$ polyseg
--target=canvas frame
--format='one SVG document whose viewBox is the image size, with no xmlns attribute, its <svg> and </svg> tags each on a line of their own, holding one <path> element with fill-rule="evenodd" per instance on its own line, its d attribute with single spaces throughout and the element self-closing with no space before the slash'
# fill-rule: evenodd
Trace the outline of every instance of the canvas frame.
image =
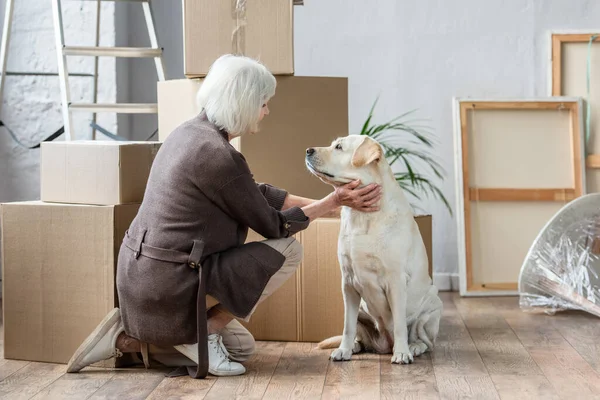
<svg viewBox="0 0 600 400">
<path fill-rule="evenodd" d="M 600 29 L 593 31 L 587 30 L 583 31 L 579 30 L 574 30 L 552 31 L 549 33 L 550 55 L 549 82 L 549 95 L 558 97 L 563 96 L 562 84 L 563 82 L 562 65 L 563 45 L 566 43 L 589 43 L 590 39 L 595 35 L 594 43 L 600 44 Z M 600 154 L 588 154 L 585 159 L 587 168 L 594 169 L 600 169 Z"/>
<path fill-rule="evenodd" d="M 548 97 L 546 98 L 520 99 L 486 99 L 454 98 L 453 103 L 456 188 L 456 210 L 460 295 L 465 296 L 497 296 L 518 295 L 518 277 L 515 275 L 515 281 L 502 284 L 485 285 L 474 281 L 473 277 L 471 239 L 471 199 L 476 195 L 478 201 L 554 201 L 567 202 L 586 193 L 585 186 L 585 173 L 584 138 L 582 112 L 582 99 L 578 97 Z M 550 189 L 523 189 L 501 188 L 472 190 L 469 184 L 468 131 L 468 111 L 476 108 L 480 110 L 541 110 L 564 109 L 570 112 L 570 139 L 573 144 L 573 187 Z"/>
</svg>

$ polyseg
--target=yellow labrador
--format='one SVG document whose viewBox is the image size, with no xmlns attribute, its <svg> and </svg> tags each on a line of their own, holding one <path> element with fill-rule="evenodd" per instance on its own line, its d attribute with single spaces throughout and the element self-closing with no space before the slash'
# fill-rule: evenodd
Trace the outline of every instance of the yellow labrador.
<svg viewBox="0 0 600 400">
<path fill-rule="evenodd" d="M 379 211 L 371 213 L 360 212 L 346 207 L 342 209 L 338 249 L 338 254 L 342 275 L 342 286 L 345 310 L 343 335 L 325 340 L 319 344 L 319 348 L 338 348 L 332 352 L 331 357 L 334 361 L 350 360 L 352 355 L 362 350 L 385 354 L 393 353 L 392 363 L 410 364 L 414 357 L 432 349 L 438 333 L 440 319 L 443 305 L 428 273 L 428 260 L 424 244 L 408 201 L 398 184 L 378 142 L 366 136 L 352 135 L 335 140 L 329 147 L 307 149 L 305 162 L 309 170 L 324 182 L 334 186 L 360 179 L 362 186 L 376 182 L 381 185 L 383 193 Z"/>
</svg>

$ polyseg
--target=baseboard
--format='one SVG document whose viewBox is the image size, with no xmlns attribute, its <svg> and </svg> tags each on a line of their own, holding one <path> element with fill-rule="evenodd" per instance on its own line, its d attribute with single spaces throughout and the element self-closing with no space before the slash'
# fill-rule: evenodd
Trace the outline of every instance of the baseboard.
<svg viewBox="0 0 600 400">
<path fill-rule="evenodd" d="M 459 292 L 459 278 L 457 273 L 439 273 L 433 272 L 433 284 L 437 287 L 439 291 L 446 291 Z"/>
</svg>

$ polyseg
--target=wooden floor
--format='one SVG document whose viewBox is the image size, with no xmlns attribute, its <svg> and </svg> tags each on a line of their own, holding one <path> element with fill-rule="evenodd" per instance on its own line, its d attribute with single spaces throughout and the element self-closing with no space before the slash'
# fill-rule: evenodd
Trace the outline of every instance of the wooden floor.
<svg viewBox="0 0 600 400">
<path fill-rule="evenodd" d="M 328 360 L 329 351 L 314 350 L 314 343 L 259 343 L 257 355 L 247 364 L 247 374 L 241 377 L 195 380 L 186 377 L 165 379 L 164 371 L 136 369 L 114 371 L 108 370 L 90 370 L 77 374 L 65 374 L 65 366 L 0 359 L 0 397 L 8 399 L 169 399 L 283 399 L 294 398 L 317 399 L 351 398 L 362 399 L 454 399 L 463 398 L 486 399 L 600 399 L 600 319 L 581 313 L 565 313 L 552 316 L 525 314 L 518 309 L 517 298 L 464 299 L 452 293 L 442 293 L 445 308 L 435 352 L 419 357 L 413 365 L 390 365 L 390 355 L 381 356 L 369 354 L 356 356 L 351 362 L 333 363 Z"/>
</svg>

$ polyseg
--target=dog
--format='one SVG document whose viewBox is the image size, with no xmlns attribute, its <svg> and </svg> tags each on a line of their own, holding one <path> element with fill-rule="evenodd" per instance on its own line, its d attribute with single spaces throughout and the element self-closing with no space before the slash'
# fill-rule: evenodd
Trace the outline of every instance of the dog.
<svg viewBox="0 0 600 400">
<path fill-rule="evenodd" d="M 352 135 L 336 139 L 329 147 L 307 148 L 305 162 L 309 171 L 324 182 L 335 187 L 359 179 L 362 185 L 373 183 L 381 185 L 383 191 L 378 211 L 367 213 L 343 207 L 341 211 L 341 227 L 338 240 L 338 257 L 341 269 L 344 306 L 344 326 L 342 335 L 327 339 L 318 344 L 318 348 L 325 349 L 337 348 L 330 354 L 333 361 L 350 360 L 353 354 L 363 351 L 392 355 L 391 362 L 397 364 L 410 364 L 418 356 L 433 349 L 438 333 L 443 305 L 428 273 L 428 259 L 423 241 L 408 200 L 396 180 L 380 144 L 369 136 Z"/>
</svg>

